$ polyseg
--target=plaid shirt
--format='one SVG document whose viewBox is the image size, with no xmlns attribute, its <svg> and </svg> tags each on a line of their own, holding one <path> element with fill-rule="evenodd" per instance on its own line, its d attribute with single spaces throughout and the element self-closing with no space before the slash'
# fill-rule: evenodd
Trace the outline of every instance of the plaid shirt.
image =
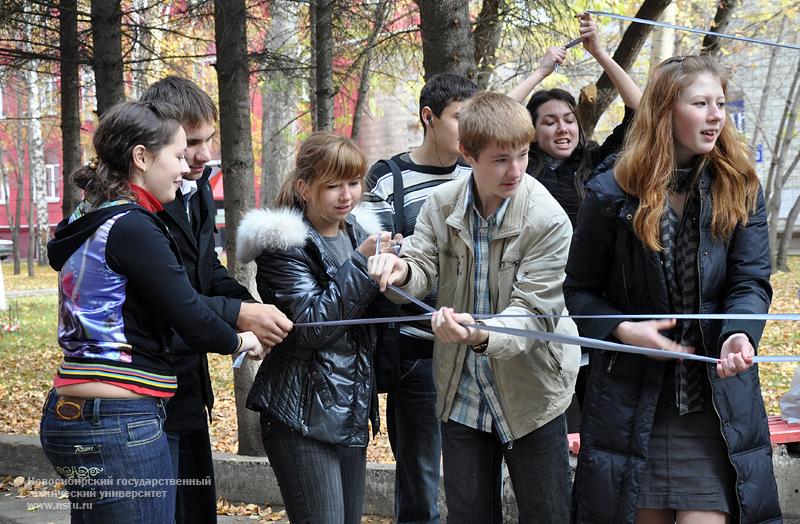
<svg viewBox="0 0 800 524">
<path fill-rule="evenodd" d="M 499 399 L 494 386 L 494 378 L 489 358 L 469 350 L 463 364 L 460 380 L 448 419 L 490 434 L 493 430 L 504 445 L 511 440 L 511 432 L 503 415 Z M 474 246 L 475 265 L 473 314 L 489 314 L 493 313 L 488 286 L 488 262 L 489 246 L 502 222 L 509 200 L 505 199 L 494 213 L 485 220 L 475 206 L 473 181 L 467 188 L 465 214 L 469 214 Z"/>
</svg>

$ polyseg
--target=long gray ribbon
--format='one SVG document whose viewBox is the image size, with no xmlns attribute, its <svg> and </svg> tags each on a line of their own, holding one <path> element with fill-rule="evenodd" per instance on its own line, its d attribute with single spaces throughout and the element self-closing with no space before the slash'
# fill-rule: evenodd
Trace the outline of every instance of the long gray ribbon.
<svg viewBox="0 0 800 524">
<path fill-rule="evenodd" d="M 666 314 L 618 314 L 596 315 L 588 314 L 568 315 L 546 314 L 501 314 L 475 314 L 471 316 L 476 319 L 505 318 L 562 318 L 585 319 L 614 319 L 637 320 L 680 319 L 715 320 L 742 320 L 765 321 L 800 321 L 800 314 Z M 294 327 L 341 326 L 416 322 L 430 320 L 431 313 L 419 315 L 365 318 L 319 322 L 295 323 Z"/>
<path fill-rule="evenodd" d="M 800 50 L 800 45 L 783 43 L 752 38 L 705 30 L 689 27 L 676 25 L 663 22 L 632 17 L 601 11 L 586 11 L 589 13 L 596 16 L 613 18 L 621 20 L 639 23 L 664 28 L 677 30 L 735 40 L 796 50 Z"/>
<path fill-rule="evenodd" d="M 614 351 L 641 355 L 650 357 L 692 360 L 715 364 L 719 361 L 710 357 L 666 350 L 641 347 L 578 336 L 560 334 L 535 330 L 528 330 L 479 324 L 473 324 L 468 327 L 533 339 L 581 346 L 606 351 Z M 757 320 L 800 321 L 800 314 L 642 314 L 572 315 L 532 314 L 520 314 L 472 315 L 477 319 L 500 318 L 572 318 L 595 319 L 676 319 L 722 320 Z M 390 290 L 426 310 L 429 314 L 410 316 L 365 318 L 315 322 L 295 323 L 295 328 L 345 326 L 411 322 L 429 320 L 436 309 L 394 285 L 387 285 Z M 774 362 L 800 362 L 800 356 L 754 356 L 753 361 L 757 363 Z M 245 352 L 238 355 L 233 365 L 234 369 L 240 367 L 245 357 Z"/>
</svg>

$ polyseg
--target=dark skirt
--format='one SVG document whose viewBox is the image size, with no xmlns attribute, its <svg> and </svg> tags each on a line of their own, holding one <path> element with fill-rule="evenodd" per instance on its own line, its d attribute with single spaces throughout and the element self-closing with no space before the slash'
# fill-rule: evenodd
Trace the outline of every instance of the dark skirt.
<svg viewBox="0 0 800 524">
<path fill-rule="evenodd" d="M 708 511 L 721 511 L 731 515 L 738 506 L 734 492 L 736 479 L 735 472 L 728 456 L 727 446 L 721 434 L 720 420 L 714 409 L 710 393 L 710 385 L 706 384 L 704 411 L 680 415 L 675 400 L 674 366 L 667 366 L 664 383 L 657 407 L 649 447 L 648 459 L 637 503 L 637 508 Z"/>
</svg>

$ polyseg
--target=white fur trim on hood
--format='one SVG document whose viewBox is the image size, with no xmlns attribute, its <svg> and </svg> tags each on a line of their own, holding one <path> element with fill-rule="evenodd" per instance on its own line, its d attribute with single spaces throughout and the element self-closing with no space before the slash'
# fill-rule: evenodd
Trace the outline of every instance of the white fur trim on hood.
<svg viewBox="0 0 800 524">
<path fill-rule="evenodd" d="M 368 235 L 372 235 L 382 231 L 382 227 L 375 213 L 368 209 L 363 202 L 357 205 L 352 211 L 351 214 L 355 220 L 359 225 Z"/>
<path fill-rule="evenodd" d="M 309 233 L 300 211 L 285 208 L 276 210 L 262 209 L 254 209 L 247 212 L 240 223 L 237 234 L 237 242 L 236 257 L 239 262 L 245 263 L 255 260 L 264 250 L 285 251 L 293 247 L 301 247 L 305 245 Z"/>
</svg>

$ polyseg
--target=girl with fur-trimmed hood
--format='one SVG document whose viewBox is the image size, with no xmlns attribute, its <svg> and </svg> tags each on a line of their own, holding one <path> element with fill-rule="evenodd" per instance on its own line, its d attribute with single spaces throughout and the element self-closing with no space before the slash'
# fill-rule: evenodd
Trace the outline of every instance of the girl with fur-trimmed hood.
<svg viewBox="0 0 800 524">
<path fill-rule="evenodd" d="M 369 420 L 375 432 L 378 428 L 377 401 L 372 362 L 376 339 L 375 327 L 367 325 L 298 327 L 280 344 L 275 347 L 259 369 L 248 398 L 248 408 L 261 412 L 261 430 L 264 447 L 277 477 L 291 522 L 356 523 L 361 520 Z M 378 286 L 366 271 L 366 258 L 376 252 L 377 235 L 368 236 L 349 214 L 360 200 L 367 158 L 351 140 L 329 133 L 314 133 L 303 143 L 297 155 L 296 170 L 286 179 L 276 200 L 276 210 L 253 210 L 246 215 L 239 229 L 237 256 L 241 262 L 257 261 L 257 288 L 262 299 L 279 307 L 296 324 L 355 319 L 366 316 L 378 295 Z M 392 249 L 388 232 L 381 237 L 380 251 Z"/>
</svg>

